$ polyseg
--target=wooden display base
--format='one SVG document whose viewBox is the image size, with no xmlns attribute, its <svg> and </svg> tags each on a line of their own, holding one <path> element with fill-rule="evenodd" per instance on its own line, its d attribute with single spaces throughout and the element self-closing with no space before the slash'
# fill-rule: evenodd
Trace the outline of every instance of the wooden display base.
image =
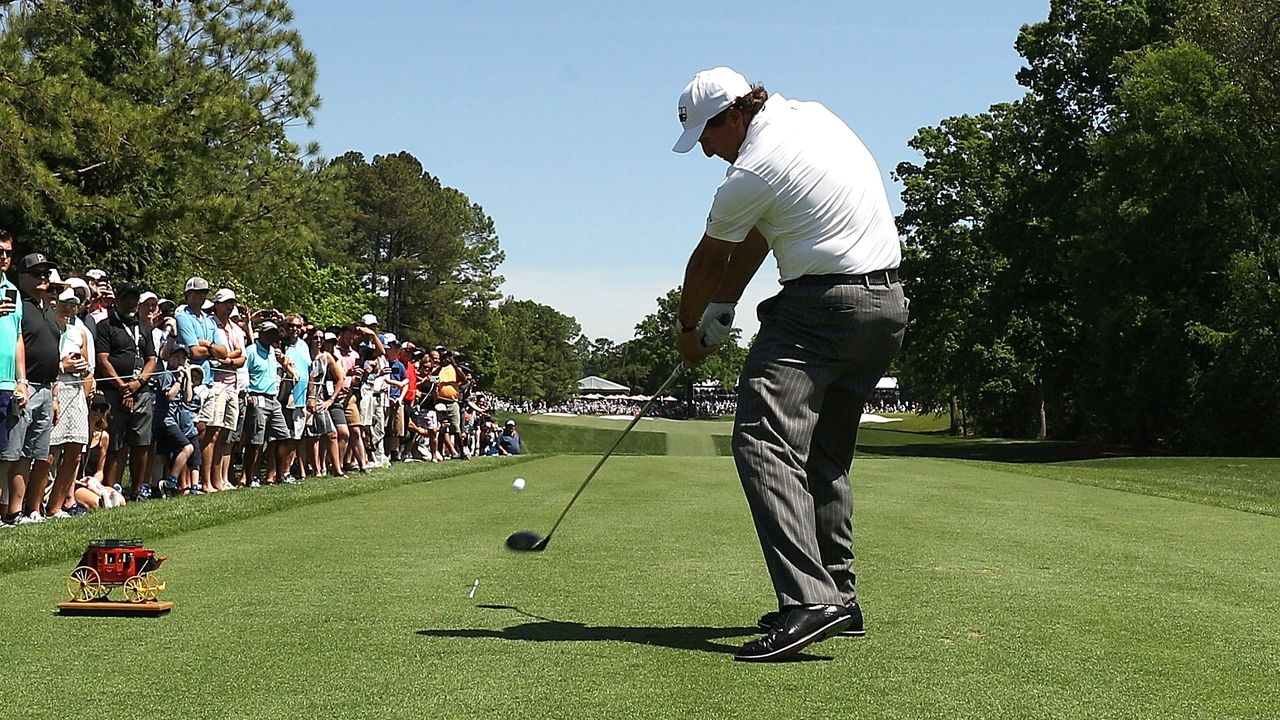
<svg viewBox="0 0 1280 720">
<path fill-rule="evenodd" d="M 67 601 L 58 603 L 58 613 L 62 615 L 88 615 L 93 616 L 156 617 L 164 615 L 170 612 L 174 606 L 173 601 L 158 601 L 135 603 L 124 601 L 95 601 L 87 602 Z"/>
</svg>

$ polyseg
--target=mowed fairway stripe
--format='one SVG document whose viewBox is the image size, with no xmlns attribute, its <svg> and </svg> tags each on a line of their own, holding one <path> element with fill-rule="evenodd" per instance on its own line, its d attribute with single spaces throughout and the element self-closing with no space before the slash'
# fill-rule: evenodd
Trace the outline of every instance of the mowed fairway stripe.
<svg viewBox="0 0 1280 720">
<path fill-rule="evenodd" d="M 94 713 L 110 717 L 248 718 L 472 718 L 1115 717 L 1265 717 L 1277 705 L 1280 526 L 1274 518 L 1010 474 L 974 464 L 919 459 L 860 459 L 855 465 L 859 570 L 870 635 L 860 640 L 833 639 L 813 647 L 804 661 L 776 667 L 733 664 L 726 653 L 753 635 L 750 626 L 773 602 L 741 492 L 729 458 L 616 457 L 609 461 L 542 554 L 512 554 L 501 546 L 507 534 L 523 527 L 545 532 L 596 458 L 556 458 L 288 511 L 166 539 L 157 548 L 172 558 L 161 570 L 177 608 L 170 617 L 147 621 L 56 617 L 51 612 L 69 565 L 6 575 L 0 590 L 0 629 L 7 640 L 0 695 L 24 717 L 63 717 L 82 687 L 112 690 L 93 693 Z M 516 473 L 529 481 L 523 493 L 510 489 Z"/>
</svg>

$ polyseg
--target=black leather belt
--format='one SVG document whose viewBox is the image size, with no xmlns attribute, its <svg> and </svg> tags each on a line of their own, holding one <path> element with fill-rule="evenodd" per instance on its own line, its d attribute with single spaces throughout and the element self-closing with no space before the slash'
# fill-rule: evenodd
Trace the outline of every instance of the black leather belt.
<svg viewBox="0 0 1280 720">
<path fill-rule="evenodd" d="M 782 282 L 782 286 L 825 286 L 848 285 L 863 285 L 868 287 L 872 285 L 889 286 L 899 282 L 898 270 L 895 268 L 862 274 L 836 274 L 806 275 L 795 279 Z"/>
</svg>

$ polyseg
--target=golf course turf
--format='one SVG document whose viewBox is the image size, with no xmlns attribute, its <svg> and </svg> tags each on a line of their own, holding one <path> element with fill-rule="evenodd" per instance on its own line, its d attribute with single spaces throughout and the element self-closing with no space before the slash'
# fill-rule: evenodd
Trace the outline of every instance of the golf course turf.
<svg viewBox="0 0 1280 720">
<path fill-rule="evenodd" d="M 1280 702 L 1280 518 L 1275 517 L 1278 461 L 1192 458 L 993 461 L 899 449 L 960 443 L 928 434 L 863 430 L 864 451 L 853 467 L 859 582 L 869 635 L 814 644 L 796 663 L 756 666 L 730 660 L 774 601 L 731 460 L 716 454 L 728 425 L 645 422 L 640 450 L 664 449 L 668 454 L 612 457 L 541 554 L 509 553 L 502 542 L 514 530 L 546 531 L 590 467 L 615 421 L 584 421 L 595 433 L 549 435 L 531 418 L 521 424 L 529 445 L 557 436 L 555 452 L 520 462 L 401 466 L 353 483 L 383 483 L 364 494 L 289 500 L 291 491 L 322 492 L 308 485 L 126 507 L 106 527 L 49 522 L 0 533 L 0 631 L 5 639 L 0 695 L 8 717 L 308 718 L 1272 718 Z M 106 528 L 140 536 L 169 559 L 159 571 L 176 610 L 161 619 L 67 618 L 52 613 L 83 542 Z M 185 531 L 162 508 L 205 503 Z M 44 544 L 51 555 L 20 559 L 24 542 Z M 155 518 L 168 518 L 158 539 L 146 531 Z M 251 504 L 221 518 L 221 504 Z M 517 474 L 528 480 L 524 492 L 510 487 Z"/>
</svg>

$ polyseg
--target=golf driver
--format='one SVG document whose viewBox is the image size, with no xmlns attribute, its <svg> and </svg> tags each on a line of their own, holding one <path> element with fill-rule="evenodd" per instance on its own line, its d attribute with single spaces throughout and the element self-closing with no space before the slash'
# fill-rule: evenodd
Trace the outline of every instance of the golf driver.
<svg viewBox="0 0 1280 720">
<path fill-rule="evenodd" d="M 509 536 L 505 542 L 510 550 L 539 552 L 545 549 L 553 534 L 583 491 L 601 467 L 641 418 L 645 416 L 679 374 L 683 366 L 682 363 L 677 363 L 669 378 L 665 381 L 630 422 L 611 446 L 599 460 L 577 489 L 569 502 L 546 536 L 541 536 L 530 530 L 519 531 Z"/>
</svg>

